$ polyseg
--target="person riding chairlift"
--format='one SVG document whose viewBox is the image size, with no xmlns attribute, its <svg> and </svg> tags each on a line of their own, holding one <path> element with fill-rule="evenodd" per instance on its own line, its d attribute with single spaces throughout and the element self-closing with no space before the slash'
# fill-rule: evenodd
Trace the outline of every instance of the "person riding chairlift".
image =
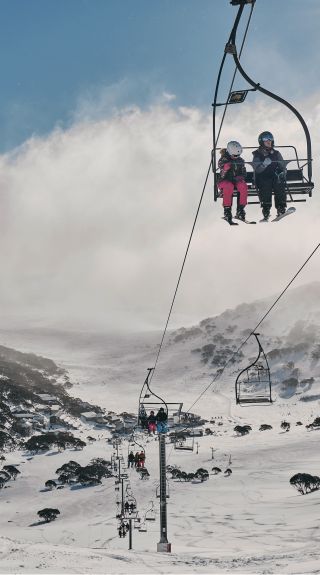
<svg viewBox="0 0 320 575">
<path fill-rule="evenodd" d="M 157 422 L 156 417 L 154 413 L 154 411 L 151 411 L 149 416 L 148 419 L 148 430 L 150 435 L 151 433 L 155 434 L 156 428 L 156 424 Z"/>
<path fill-rule="evenodd" d="M 253 167 L 255 174 L 255 179 L 259 194 L 263 216 L 263 222 L 268 222 L 269 217 L 272 204 L 272 193 L 274 193 L 274 201 L 277 212 L 277 217 L 284 214 L 287 206 L 285 185 L 286 177 L 286 164 L 280 152 L 274 149 L 274 138 L 271 132 L 266 131 L 261 133 L 258 137 L 259 148 L 253 152 Z"/>
<path fill-rule="evenodd" d="M 160 408 L 156 416 L 157 425 L 157 429 L 158 433 L 166 433 L 167 431 L 167 418 L 168 420 L 167 414 L 163 407 L 160 407 Z"/>
<path fill-rule="evenodd" d="M 224 217 L 228 222 L 230 224 L 232 224 L 232 209 L 233 193 L 235 188 L 239 193 L 239 203 L 235 217 L 245 222 L 245 207 L 247 203 L 248 187 L 245 181 L 246 172 L 245 163 L 241 156 L 242 152 L 242 147 L 240 143 L 236 141 L 231 141 L 227 144 L 227 148 L 221 149 L 220 153 L 221 157 L 218 162 L 218 166 L 220 170 L 220 180 L 217 187 L 221 190 L 223 199 Z"/>
</svg>

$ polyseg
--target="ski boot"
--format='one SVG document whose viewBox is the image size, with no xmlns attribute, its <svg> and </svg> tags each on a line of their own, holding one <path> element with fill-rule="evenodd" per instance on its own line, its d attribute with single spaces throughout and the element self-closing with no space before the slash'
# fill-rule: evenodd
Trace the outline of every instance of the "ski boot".
<svg viewBox="0 0 320 575">
<path fill-rule="evenodd" d="M 224 207 L 224 218 L 229 224 L 230 225 L 239 225 L 235 222 L 233 222 L 232 215 L 231 207 Z"/>
<path fill-rule="evenodd" d="M 244 206 L 239 206 L 237 209 L 236 215 L 235 217 L 240 220 L 244 222 L 246 218 L 246 214 L 245 211 Z"/>
<path fill-rule="evenodd" d="M 262 222 L 268 222 L 270 215 L 270 207 L 268 206 L 263 206 L 262 209 L 263 219 L 259 221 Z"/>
<path fill-rule="evenodd" d="M 286 206 L 283 206 L 277 209 L 277 217 L 279 217 L 285 214 L 286 210 Z"/>
</svg>

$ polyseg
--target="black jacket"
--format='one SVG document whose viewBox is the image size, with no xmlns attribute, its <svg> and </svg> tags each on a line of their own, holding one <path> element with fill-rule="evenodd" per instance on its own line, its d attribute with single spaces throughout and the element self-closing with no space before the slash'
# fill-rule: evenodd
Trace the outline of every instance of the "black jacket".
<svg viewBox="0 0 320 575">
<path fill-rule="evenodd" d="M 156 416 L 157 422 L 163 422 L 167 421 L 167 414 L 165 410 L 163 409 L 164 410 L 159 410 Z"/>
<path fill-rule="evenodd" d="M 275 175 L 286 172 L 286 163 L 283 159 L 282 155 L 279 151 L 272 148 L 268 150 L 263 147 L 260 147 L 253 152 L 253 169 L 255 173 L 258 178 L 273 178 Z M 272 162 L 268 166 L 264 166 L 263 163 L 268 156 Z"/>
</svg>

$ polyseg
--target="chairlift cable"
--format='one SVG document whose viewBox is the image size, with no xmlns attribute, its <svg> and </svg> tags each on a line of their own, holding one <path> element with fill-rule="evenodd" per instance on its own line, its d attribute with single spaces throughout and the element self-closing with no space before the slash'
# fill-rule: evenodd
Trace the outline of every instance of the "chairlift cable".
<svg viewBox="0 0 320 575">
<path fill-rule="evenodd" d="M 173 308 L 177 294 L 181 279 L 184 268 L 192 239 L 198 217 L 204 194 L 207 184 L 209 176 L 211 169 L 211 160 L 208 168 L 201 194 L 194 221 L 192 227 L 183 261 L 175 289 L 174 294 L 169 311 L 165 326 L 160 343 L 155 362 L 153 371 L 150 377 L 150 382 L 152 378 L 157 365 L 162 348 L 164 340 L 170 319 Z M 148 387 L 151 392 L 150 387 L 148 382 Z"/>
</svg>

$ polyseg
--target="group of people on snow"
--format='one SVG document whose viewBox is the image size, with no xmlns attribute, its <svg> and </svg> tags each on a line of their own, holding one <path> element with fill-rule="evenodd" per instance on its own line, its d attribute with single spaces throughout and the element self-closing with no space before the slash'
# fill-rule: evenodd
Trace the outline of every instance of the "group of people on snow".
<svg viewBox="0 0 320 575">
<path fill-rule="evenodd" d="M 131 452 L 128 455 L 128 467 L 144 468 L 145 460 L 145 453 L 144 451 L 133 453 L 133 451 L 129 451 Z"/>
<path fill-rule="evenodd" d="M 252 164 L 262 209 L 263 221 L 267 222 L 270 216 L 270 212 L 272 204 L 272 193 L 274 193 L 275 203 L 278 217 L 286 212 L 286 190 L 285 186 L 286 176 L 286 164 L 280 152 L 274 148 L 274 138 L 271 132 L 265 131 L 259 135 L 258 139 L 259 147 L 253 153 L 253 159 Z M 225 148 L 220 151 L 221 156 L 219 160 L 218 165 L 220 172 L 218 187 L 222 194 L 224 213 L 224 218 L 230 223 L 232 223 L 232 201 L 234 189 L 239 193 L 239 199 L 237 207 L 236 218 L 245 221 L 246 216 L 245 212 L 245 208 L 247 204 L 248 188 L 247 184 L 245 180 L 246 174 L 245 162 L 241 156 L 242 152 L 242 147 L 240 143 L 235 141 L 230 141 Z"/>
</svg>

